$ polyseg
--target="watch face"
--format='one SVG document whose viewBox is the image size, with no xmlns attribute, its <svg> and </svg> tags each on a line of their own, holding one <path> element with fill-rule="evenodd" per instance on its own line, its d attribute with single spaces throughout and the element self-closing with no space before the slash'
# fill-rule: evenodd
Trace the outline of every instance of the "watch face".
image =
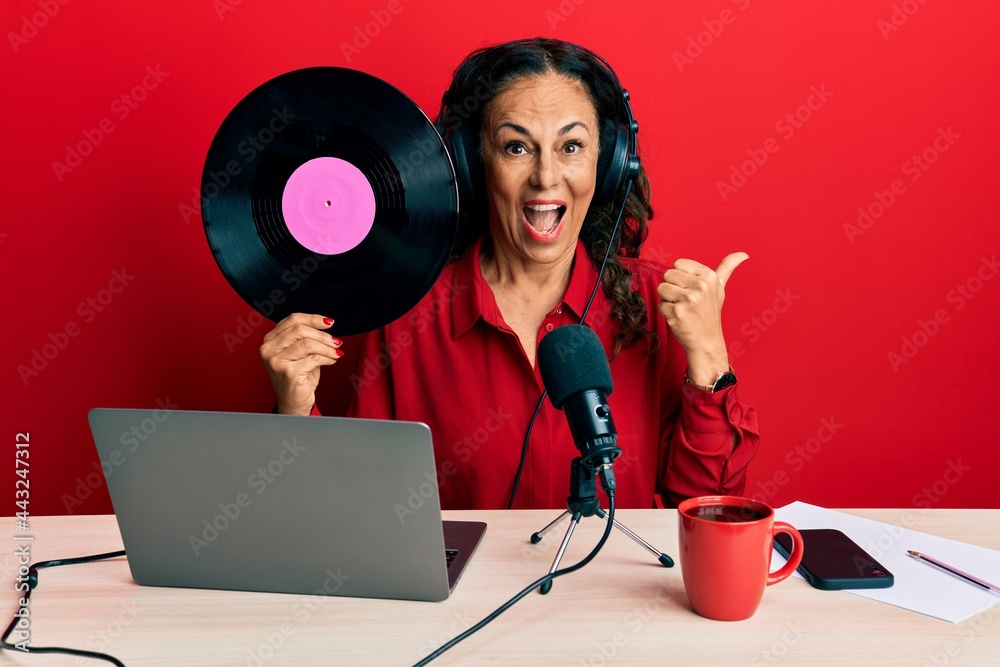
<svg viewBox="0 0 1000 667">
<path fill-rule="evenodd" d="M 735 374 L 731 372 L 723 374 L 711 389 L 713 393 L 734 385 L 737 381 Z"/>
</svg>

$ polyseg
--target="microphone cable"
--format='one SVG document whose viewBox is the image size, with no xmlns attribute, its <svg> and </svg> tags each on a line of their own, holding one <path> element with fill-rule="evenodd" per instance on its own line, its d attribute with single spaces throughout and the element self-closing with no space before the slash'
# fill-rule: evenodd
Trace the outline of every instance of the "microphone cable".
<svg viewBox="0 0 1000 667">
<path fill-rule="evenodd" d="M 627 179 L 625 194 L 620 208 L 600 267 L 599 267 L 597 280 L 580 319 L 580 325 L 585 325 L 585 321 L 597 292 L 600 287 L 607 262 L 611 253 L 611 249 L 617 236 L 620 225 L 633 185 L 632 179 Z M 512 489 L 506 509 L 512 509 L 525 465 L 529 447 L 529 439 L 535 422 L 547 395 L 547 390 L 543 390 L 537 405 L 527 427 L 522 447 L 522 451 L 518 468 L 514 480 Z"/>
<path fill-rule="evenodd" d="M 572 566 L 549 573 L 533 582 L 482 620 L 445 644 L 414 665 L 414 667 L 422 667 L 438 657 L 445 652 L 487 625 L 525 596 L 535 589 L 556 578 L 576 571 L 582 568 L 592 561 L 604 546 L 614 526 L 615 502 L 615 495 L 613 490 L 607 494 L 609 507 L 606 518 L 605 530 L 597 544 L 587 556 Z"/>
<path fill-rule="evenodd" d="M 109 654 L 91 651 L 61 647 L 31 647 L 26 645 L 12 644 L 7 640 L 23 619 L 16 611 L 14 617 L 0 638 L 0 649 L 29 653 L 59 653 L 107 661 L 119 667 L 125 667 L 124 663 Z M 92 562 L 127 555 L 123 550 L 94 555 L 65 559 L 42 561 L 29 565 L 26 579 L 18 577 L 17 581 L 27 583 L 27 589 L 23 591 L 19 604 L 19 611 L 28 608 L 32 592 L 38 584 L 38 570 L 44 568 Z M 15 591 L 22 591 L 21 586 L 15 586 Z"/>
</svg>

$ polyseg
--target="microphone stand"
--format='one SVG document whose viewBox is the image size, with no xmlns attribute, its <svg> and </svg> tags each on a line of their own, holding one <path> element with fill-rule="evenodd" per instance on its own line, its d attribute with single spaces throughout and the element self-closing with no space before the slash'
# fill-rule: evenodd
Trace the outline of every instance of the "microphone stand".
<svg viewBox="0 0 1000 667">
<path fill-rule="evenodd" d="M 607 520 L 608 515 L 600 507 L 596 492 L 595 472 L 592 468 L 581 463 L 581 457 L 576 457 L 571 461 L 570 493 L 567 499 L 567 510 L 542 529 L 531 536 L 530 540 L 532 544 L 538 544 L 546 534 L 568 516 L 571 517 L 571 521 L 550 569 L 550 574 L 556 571 L 577 525 L 583 517 L 595 516 Z M 675 564 L 671 557 L 659 551 L 633 531 L 614 519 L 612 524 L 652 554 L 665 567 L 671 567 Z M 548 580 L 539 589 L 540 594 L 547 594 L 551 589 L 552 581 Z"/>
</svg>

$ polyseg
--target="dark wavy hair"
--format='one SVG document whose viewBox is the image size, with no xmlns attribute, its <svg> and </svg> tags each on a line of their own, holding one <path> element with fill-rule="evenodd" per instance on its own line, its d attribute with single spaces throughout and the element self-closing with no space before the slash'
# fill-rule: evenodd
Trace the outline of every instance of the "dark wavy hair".
<svg viewBox="0 0 1000 667">
<path fill-rule="evenodd" d="M 595 108 L 599 127 L 605 128 L 610 120 L 624 118 L 622 86 L 608 65 L 591 52 L 571 43 L 553 39 L 535 38 L 510 42 L 473 51 L 456 69 L 451 84 L 444 96 L 439 125 L 445 131 L 461 123 L 468 123 L 471 136 L 475 137 L 481 155 L 481 133 L 484 119 L 494 98 L 520 79 L 554 73 L 581 82 Z M 647 221 L 654 216 L 649 202 L 650 184 L 642 166 L 625 205 L 624 218 L 614 239 L 602 281 L 602 289 L 612 305 L 611 315 L 615 320 L 615 356 L 625 347 L 631 347 L 644 339 L 650 353 L 658 346 L 657 336 L 650 330 L 645 301 L 642 296 L 632 290 L 632 273 L 621 263 L 621 258 L 637 258 L 648 233 Z M 623 191 L 616 193 L 613 201 L 600 205 L 592 204 L 581 229 L 580 237 L 595 268 L 599 268 L 611 239 L 615 215 L 622 205 Z M 488 228 L 488 204 L 485 196 L 476 196 L 473 202 L 463 202 L 459 236 L 456 246 L 456 255 L 461 257 Z M 476 187 L 484 188 L 486 184 L 477 182 Z M 608 138 L 601 136 L 601 145 Z"/>
</svg>

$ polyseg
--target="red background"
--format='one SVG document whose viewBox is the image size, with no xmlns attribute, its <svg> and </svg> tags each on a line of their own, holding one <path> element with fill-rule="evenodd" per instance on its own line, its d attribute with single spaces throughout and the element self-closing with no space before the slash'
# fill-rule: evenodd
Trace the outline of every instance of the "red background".
<svg viewBox="0 0 1000 667">
<path fill-rule="evenodd" d="M 3 438 L 30 431 L 32 514 L 109 512 L 106 491 L 89 487 L 97 461 L 85 415 L 92 406 L 151 407 L 161 400 L 183 409 L 266 411 L 273 396 L 257 352 L 266 322 L 235 347 L 223 341 L 253 312 L 230 288 L 211 257 L 199 217 L 192 210 L 207 147 L 227 112 L 254 87 L 285 71 L 315 65 L 353 66 L 387 80 L 433 116 L 454 65 L 472 48 L 514 38 L 543 34 L 584 44 L 607 57 L 632 95 L 657 215 L 645 254 L 665 262 L 687 256 L 712 265 L 735 249 L 752 255 L 730 280 L 724 318 L 743 397 L 758 408 L 765 442 L 750 472 L 749 494 L 778 505 L 800 499 L 828 506 L 1000 507 L 996 479 L 1000 456 L 994 424 L 998 394 L 996 335 L 1000 289 L 993 260 L 1000 251 L 997 203 L 998 3 L 879 0 L 803 3 L 796 0 L 627 3 L 629 14 L 597 0 L 509 0 L 499 5 L 416 1 L 135 3 L 17 0 L 3 5 L 5 215 L 0 225 L 0 259 L 4 268 Z M 348 363 L 325 373 L 319 405 L 330 415 L 349 400 Z M 718 184 L 754 155 L 765 161 L 723 198 Z M 56 168 L 80 142 L 97 144 L 68 172 Z M 893 200 L 866 228 L 856 227 L 859 206 L 877 213 L 898 179 Z M 915 173 L 911 160 L 927 150 L 928 169 Z M 781 120 L 798 112 L 797 128 Z M 86 304 L 104 298 L 100 313 Z"/>
</svg>

